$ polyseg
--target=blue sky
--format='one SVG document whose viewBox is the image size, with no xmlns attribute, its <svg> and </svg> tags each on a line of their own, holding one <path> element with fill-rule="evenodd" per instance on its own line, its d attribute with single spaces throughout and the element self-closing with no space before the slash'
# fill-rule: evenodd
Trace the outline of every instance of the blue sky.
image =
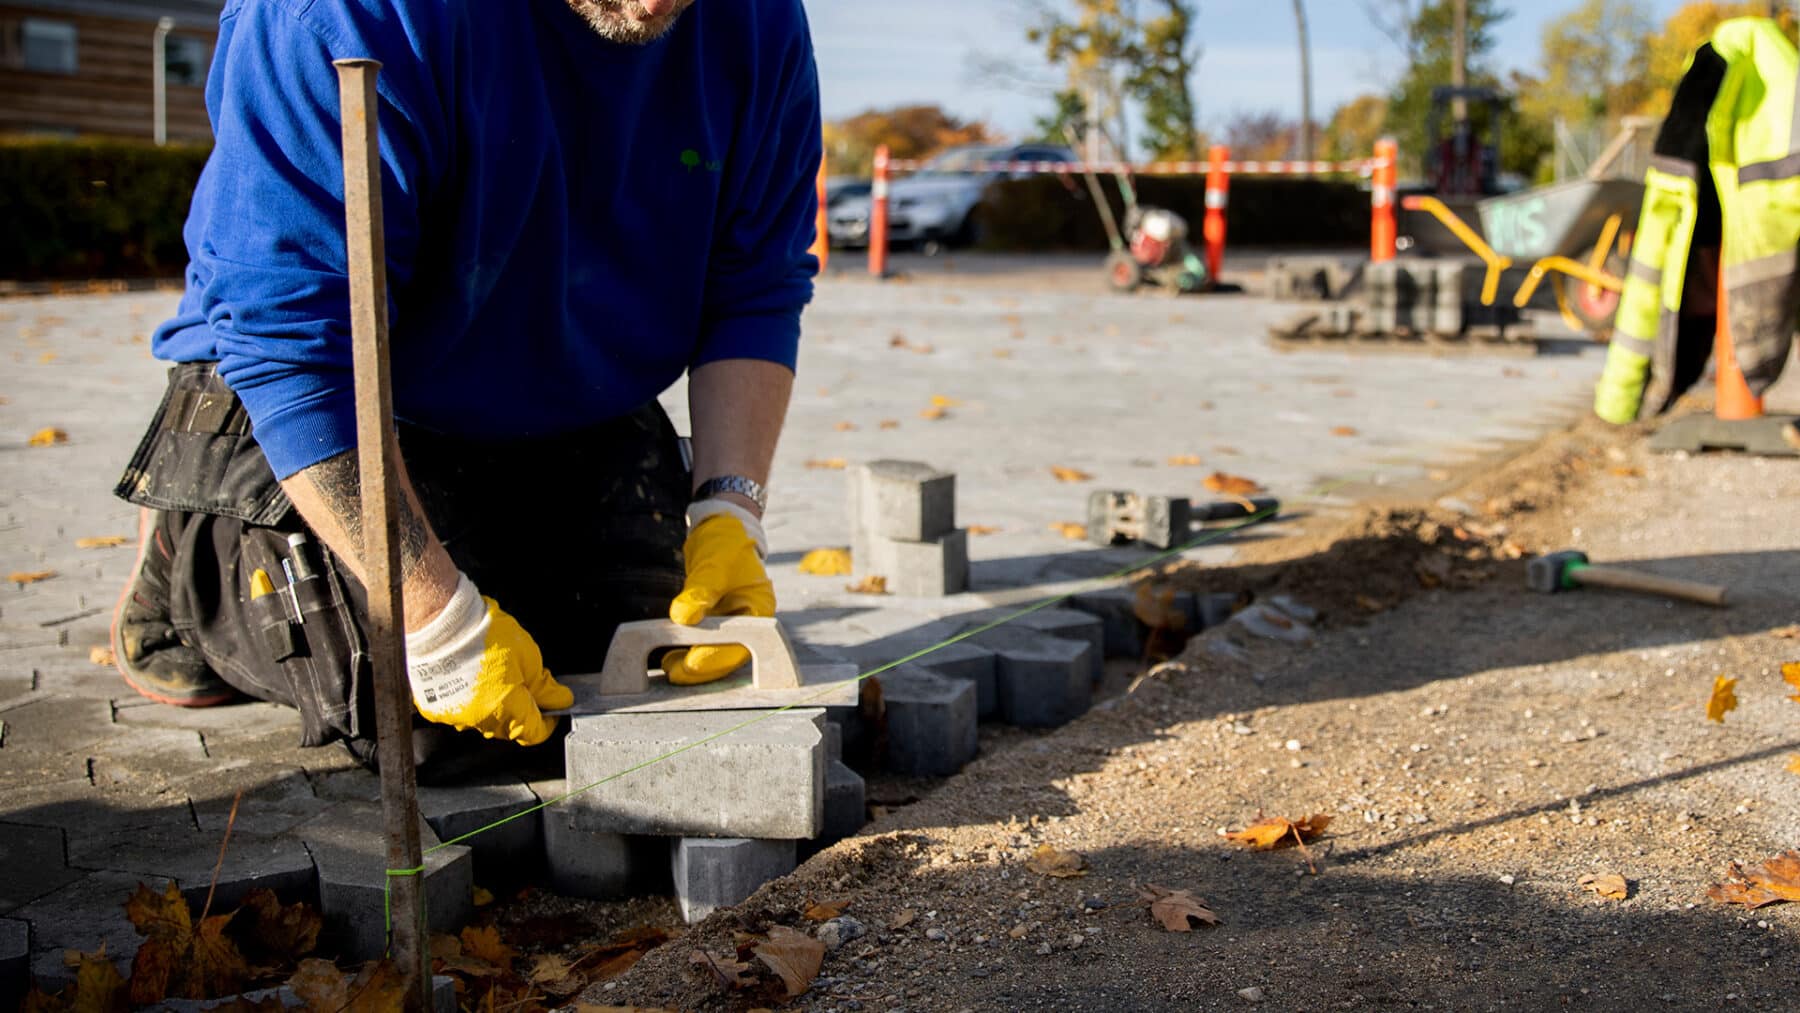
<svg viewBox="0 0 1800 1013">
<path fill-rule="evenodd" d="M 919 101 L 940 103 L 959 116 L 986 120 L 1011 134 L 1024 130 L 1045 106 L 1044 98 L 984 82 L 970 68 L 983 55 L 1006 57 L 1030 67 L 1042 66 L 1039 54 L 1024 41 L 1018 6 L 1011 0 L 806 0 L 815 38 L 826 116 L 833 119 L 869 108 Z M 1200 40 L 1204 50 L 1196 80 L 1202 127 L 1219 127 L 1237 113 L 1271 110 L 1297 118 L 1299 110 L 1298 75 L 1294 24 L 1289 0 L 1201 0 Z M 1387 90 L 1399 72 L 1395 49 L 1352 0 L 1307 0 L 1313 48 L 1315 116 L 1323 120 L 1337 104 L 1360 93 Z M 1537 62 L 1542 25 L 1578 5 L 1576 0 L 1510 0 L 1513 16 L 1497 30 L 1501 67 L 1529 68 Z M 1650 6 L 1660 20 L 1682 6 L 1682 0 L 1652 0 Z"/>
</svg>

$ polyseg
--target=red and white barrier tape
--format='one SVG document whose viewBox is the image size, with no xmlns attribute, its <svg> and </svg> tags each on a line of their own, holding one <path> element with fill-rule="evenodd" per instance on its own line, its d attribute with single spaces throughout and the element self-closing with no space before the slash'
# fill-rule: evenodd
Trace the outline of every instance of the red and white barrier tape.
<svg viewBox="0 0 1800 1013">
<path fill-rule="evenodd" d="M 1070 174 L 1089 170 L 1101 174 L 1114 174 L 1122 171 L 1138 175 L 1202 175 L 1214 168 L 1210 162 L 1168 162 L 1138 163 L 1106 162 L 1094 163 L 1039 161 L 973 162 L 957 168 L 956 173 L 1004 172 L 1013 173 Z M 1319 175 L 1349 173 L 1366 174 L 1374 163 L 1371 159 L 1348 161 L 1242 161 L 1221 163 L 1225 173 L 1237 175 Z M 896 160 L 889 162 L 890 172 L 911 172 L 925 168 L 929 163 L 923 160 Z"/>
</svg>

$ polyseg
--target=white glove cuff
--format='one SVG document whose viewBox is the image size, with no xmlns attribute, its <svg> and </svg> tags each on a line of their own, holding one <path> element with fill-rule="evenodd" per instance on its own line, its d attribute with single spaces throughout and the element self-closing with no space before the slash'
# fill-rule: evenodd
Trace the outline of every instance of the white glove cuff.
<svg viewBox="0 0 1800 1013">
<path fill-rule="evenodd" d="M 730 516 L 738 519 L 756 547 L 759 557 L 766 560 L 768 553 L 766 537 L 760 520 L 748 510 L 736 504 L 720 499 L 706 499 L 690 504 L 686 510 L 690 530 L 707 518 L 720 515 Z"/>
<path fill-rule="evenodd" d="M 486 607 L 476 587 L 468 577 L 459 571 L 458 585 L 451 598 L 441 612 L 420 629 L 405 635 L 405 650 L 409 659 L 419 659 L 439 651 L 464 638 L 468 630 L 479 625 L 486 614 Z"/>
</svg>

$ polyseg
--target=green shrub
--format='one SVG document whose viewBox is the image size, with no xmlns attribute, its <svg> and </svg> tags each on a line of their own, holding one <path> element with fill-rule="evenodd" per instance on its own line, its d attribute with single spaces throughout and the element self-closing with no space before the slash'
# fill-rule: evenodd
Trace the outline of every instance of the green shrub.
<svg viewBox="0 0 1800 1013">
<path fill-rule="evenodd" d="M 30 281 L 106 278 L 179 277 L 188 260 L 181 234 L 194 187 L 210 149 L 184 145 L 162 147 L 121 140 L 64 140 L 0 139 L 0 219 L 7 239 L 0 243 L 0 278 Z"/>
<path fill-rule="evenodd" d="M 1231 182 L 1227 212 L 1227 245 L 1280 246 L 1327 246 L 1367 244 L 1370 219 L 1370 194 L 1353 180 L 1295 177 L 1237 177 Z M 1106 232 L 1085 186 L 1078 177 L 1069 177 L 1073 190 L 1059 177 L 1046 175 L 998 183 L 989 189 L 977 211 L 984 247 L 999 250 L 1106 250 Z M 1145 177 L 1136 179 L 1140 203 L 1172 210 L 1188 220 L 1191 240 L 1198 246 L 1205 209 L 1205 181 L 1197 177 Z M 1122 220 L 1122 203 L 1114 177 L 1103 177 L 1102 188 L 1116 215 Z"/>
</svg>

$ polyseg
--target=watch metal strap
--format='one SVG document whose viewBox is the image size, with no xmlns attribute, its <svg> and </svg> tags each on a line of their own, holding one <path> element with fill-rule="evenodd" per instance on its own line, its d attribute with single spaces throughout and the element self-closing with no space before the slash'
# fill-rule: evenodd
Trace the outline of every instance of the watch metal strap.
<svg viewBox="0 0 1800 1013">
<path fill-rule="evenodd" d="M 767 510 L 767 492 L 763 485 L 747 477 L 738 475 L 726 475 L 709 478 L 697 488 L 692 498 L 696 501 L 711 498 L 724 493 L 730 493 L 743 496 L 754 502 L 759 510 Z"/>
</svg>

